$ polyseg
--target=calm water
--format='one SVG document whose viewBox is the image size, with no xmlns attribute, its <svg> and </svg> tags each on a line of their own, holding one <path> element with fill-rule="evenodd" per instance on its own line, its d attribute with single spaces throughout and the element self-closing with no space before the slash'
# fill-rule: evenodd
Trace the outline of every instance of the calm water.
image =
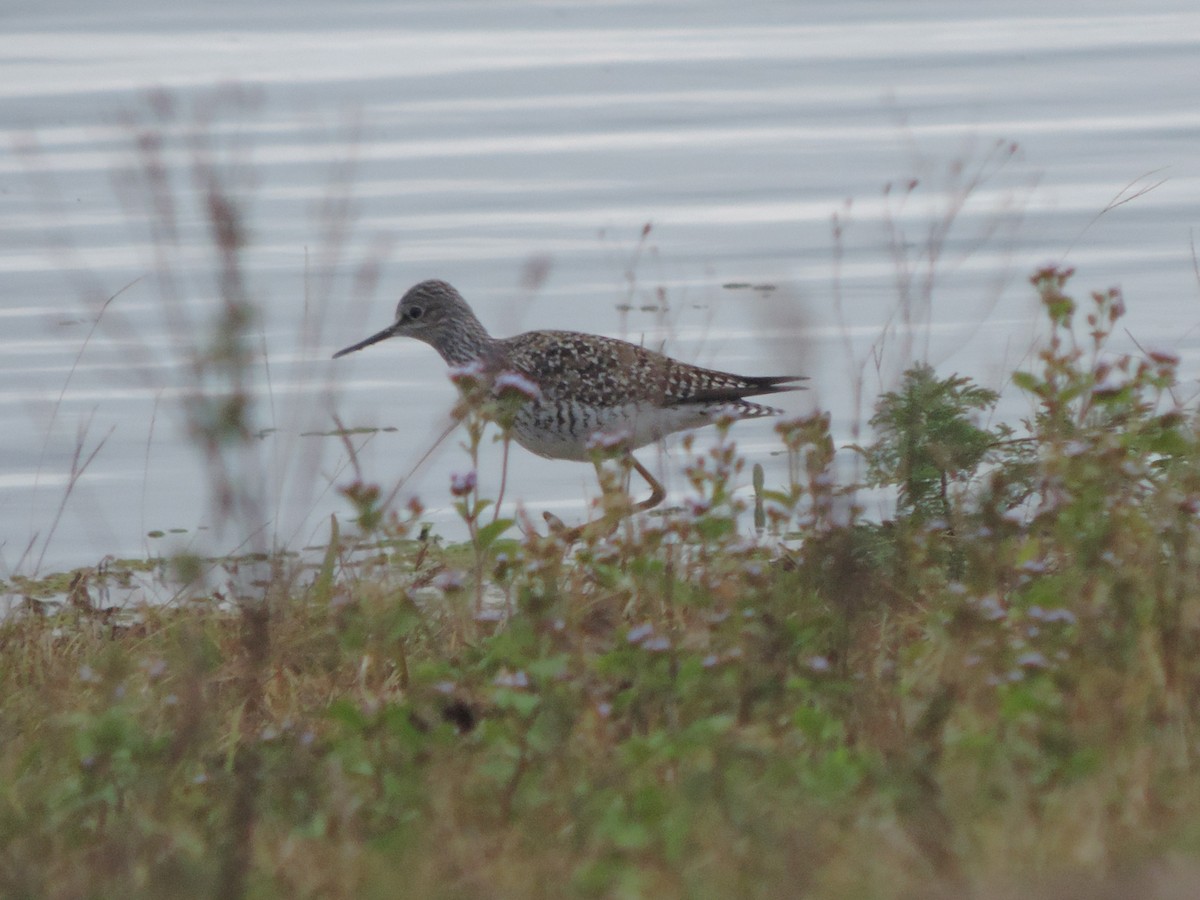
<svg viewBox="0 0 1200 900">
<path fill-rule="evenodd" d="M 143 1 L 105 9 L 80 0 L 5 12 L 0 76 L 0 575 L 191 546 L 209 553 L 239 546 L 249 529 L 213 534 L 205 468 L 181 431 L 182 353 L 206 336 L 217 272 L 191 170 L 200 132 L 247 213 L 251 246 L 244 257 L 253 295 L 260 304 L 257 418 L 265 434 L 235 474 L 261 487 L 260 533 L 295 548 L 325 535 L 330 513 L 350 513 L 333 487 L 350 479 L 345 447 L 327 436 L 335 414 L 347 425 L 398 429 L 354 440 L 364 475 L 390 489 L 434 445 L 454 396 L 437 355 L 423 345 L 395 341 L 333 363 L 329 353 L 386 325 L 399 295 L 416 280 L 438 276 L 457 284 L 496 334 L 547 326 L 625 335 L 693 361 L 751 373 L 809 372 L 814 390 L 784 399 L 789 411 L 830 408 L 840 442 L 855 440 L 871 398 L 915 355 L 1002 388 L 1004 373 L 1025 359 L 1038 329 L 1025 275 L 1049 260 L 1076 266 L 1078 291 L 1122 284 L 1138 341 L 1180 351 L 1189 379 L 1200 373 L 1200 295 L 1192 246 L 1200 211 L 1200 12 L 1192 2 L 1071 4 L 1072 15 L 1047 15 L 1044 3 L 499 3 L 229 4 L 190 14 Z M 596 490 L 590 468 L 513 452 L 509 498 L 576 518 Z M 130 124 L 162 123 L 175 232 L 155 235 L 139 181 Z M 451 437 L 404 487 L 421 495 L 444 531 L 448 475 L 469 465 Z M 746 423 L 734 432 L 748 455 L 779 478 L 770 423 Z M 677 489 L 684 454 L 671 444 L 641 453 Z M 58 516 L 79 443 L 87 467 Z M 499 452 L 488 452 L 481 480 L 496 485 Z M 1011 395 L 1001 413 L 1013 421 L 1029 410 Z M 536 290 L 524 284 L 529 268 L 546 268 Z M 377 264 L 377 284 L 359 276 Z"/>
</svg>

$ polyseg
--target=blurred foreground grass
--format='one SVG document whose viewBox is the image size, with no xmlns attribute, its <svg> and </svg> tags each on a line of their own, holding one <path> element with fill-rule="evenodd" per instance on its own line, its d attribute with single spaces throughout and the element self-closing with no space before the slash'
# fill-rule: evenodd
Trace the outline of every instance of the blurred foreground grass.
<svg viewBox="0 0 1200 900">
<path fill-rule="evenodd" d="M 470 482 L 457 497 L 473 541 L 450 550 L 413 531 L 420 514 L 384 514 L 370 485 L 345 488 L 359 515 L 353 539 L 334 528 L 319 566 L 270 555 L 223 564 L 233 588 L 194 590 L 184 600 L 114 616 L 97 610 L 95 579 L 77 578 L 64 609 L 49 615 L 36 604 L 0 622 L 0 891 L 4 896 L 505 897 L 1189 897 L 1200 874 L 1200 787 L 1196 761 L 1200 668 L 1200 419 L 1177 395 L 1176 359 L 1168 350 L 1113 355 L 1106 342 L 1123 309 L 1117 291 L 1077 303 L 1065 293 L 1068 273 L 1050 270 L 1035 275 L 1051 333 L 1033 368 L 1013 376 L 1037 410 L 1020 428 L 984 428 L 976 419 L 996 398 L 965 380 L 918 366 L 876 406 L 874 445 L 862 448 L 869 482 L 896 491 L 896 517 L 880 524 L 860 519 L 853 486 L 837 483 L 826 417 L 780 424 L 791 483 L 757 491 L 759 534 L 738 533 L 742 463 L 723 431 L 710 451 L 685 443 L 691 493 L 682 508 L 598 529 L 572 549 L 554 535 L 513 538 Z M 483 434 L 487 409 L 461 412 Z"/>
</svg>

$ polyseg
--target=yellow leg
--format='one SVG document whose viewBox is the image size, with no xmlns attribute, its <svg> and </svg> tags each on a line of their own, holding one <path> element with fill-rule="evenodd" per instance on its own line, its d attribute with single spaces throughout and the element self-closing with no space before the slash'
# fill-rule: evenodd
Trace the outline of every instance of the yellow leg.
<svg viewBox="0 0 1200 900">
<path fill-rule="evenodd" d="M 628 457 L 632 466 L 650 487 L 652 492 L 650 497 L 635 505 L 634 509 L 639 512 L 652 509 L 660 504 L 666 498 L 666 493 L 661 483 L 630 453 Z"/>
<path fill-rule="evenodd" d="M 568 529 L 557 517 L 548 512 L 544 512 L 543 516 L 551 530 L 562 535 L 563 539 L 571 543 L 579 540 L 588 529 L 602 530 L 604 534 L 611 534 L 622 517 L 607 516 L 600 521 Z M 634 505 L 631 512 L 642 512 L 650 510 L 662 503 L 666 496 L 665 490 L 659 481 L 631 454 L 626 455 L 632 469 L 638 472 L 651 489 L 651 495 L 646 499 Z M 597 475 L 601 473 L 597 465 Z M 603 488 L 603 478 L 601 484 Z"/>
</svg>

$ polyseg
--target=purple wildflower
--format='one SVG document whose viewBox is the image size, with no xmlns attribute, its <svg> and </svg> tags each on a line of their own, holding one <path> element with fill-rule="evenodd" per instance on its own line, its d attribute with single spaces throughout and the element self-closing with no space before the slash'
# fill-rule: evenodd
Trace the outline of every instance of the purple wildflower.
<svg viewBox="0 0 1200 900">
<path fill-rule="evenodd" d="M 530 400 L 540 399 L 542 392 L 538 385 L 525 376 L 517 372 L 507 371 L 501 373 L 495 380 L 494 386 L 496 394 L 502 397 L 507 393 L 514 393 Z"/>
<path fill-rule="evenodd" d="M 587 449 L 592 450 L 610 451 L 626 447 L 632 436 L 631 432 L 625 429 L 620 429 L 613 431 L 603 431 L 597 432 L 591 436 L 587 444 Z"/>
<path fill-rule="evenodd" d="M 632 644 L 637 644 L 645 640 L 653 635 L 653 626 L 648 622 L 630 629 L 627 635 L 627 641 Z"/>
<path fill-rule="evenodd" d="M 465 473 L 453 473 L 451 476 L 451 492 L 454 496 L 461 497 L 468 495 L 476 488 L 477 482 L 477 476 L 476 471 L 472 470 Z"/>
</svg>

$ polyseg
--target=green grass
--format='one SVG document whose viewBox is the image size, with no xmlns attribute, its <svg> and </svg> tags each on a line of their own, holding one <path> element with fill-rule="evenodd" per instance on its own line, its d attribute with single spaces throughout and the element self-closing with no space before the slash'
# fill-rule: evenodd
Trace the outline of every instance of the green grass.
<svg viewBox="0 0 1200 900">
<path fill-rule="evenodd" d="M 876 442 L 862 449 L 869 479 L 898 493 L 896 518 L 878 524 L 859 517 L 855 486 L 837 481 L 826 416 L 781 424 L 792 479 L 760 491 L 764 537 L 744 533 L 737 487 L 750 480 L 727 434 L 686 443 L 689 501 L 663 516 L 616 521 L 624 496 L 613 494 L 610 519 L 571 550 L 559 538 L 500 527 L 475 485 L 456 498 L 473 540 L 449 549 L 417 531 L 419 507 L 400 517 L 378 508 L 379 490 L 357 483 L 346 488 L 360 527 L 349 537 L 336 525 L 316 566 L 280 555 L 235 595 L 196 588 L 174 603 L 113 617 L 80 600 L 51 615 L 19 610 L 0 625 L 0 893 L 6 896 L 495 897 L 820 897 L 1186 896 L 1200 853 L 1200 793 L 1196 757 L 1200 663 L 1200 444 L 1196 409 L 1175 402 L 1177 361 L 1169 353 L 1113 354 L 1107 340 L 1124 307 L 1114 291 L 1078 303 L 1065 293 L 1068 272 L 1035 275 L 1051 334 L 1035 365 L 1012 379 L 1037 408 L 1028 422 L 988 430 L 977 421 L 996 396 L 920 365 L 876 405 Z M 489 409 L 464 408 L 468 435 L 487 432 Z M 248 441 L 249 429 L 217 425 L 214 433 Z"/>
</svg>

